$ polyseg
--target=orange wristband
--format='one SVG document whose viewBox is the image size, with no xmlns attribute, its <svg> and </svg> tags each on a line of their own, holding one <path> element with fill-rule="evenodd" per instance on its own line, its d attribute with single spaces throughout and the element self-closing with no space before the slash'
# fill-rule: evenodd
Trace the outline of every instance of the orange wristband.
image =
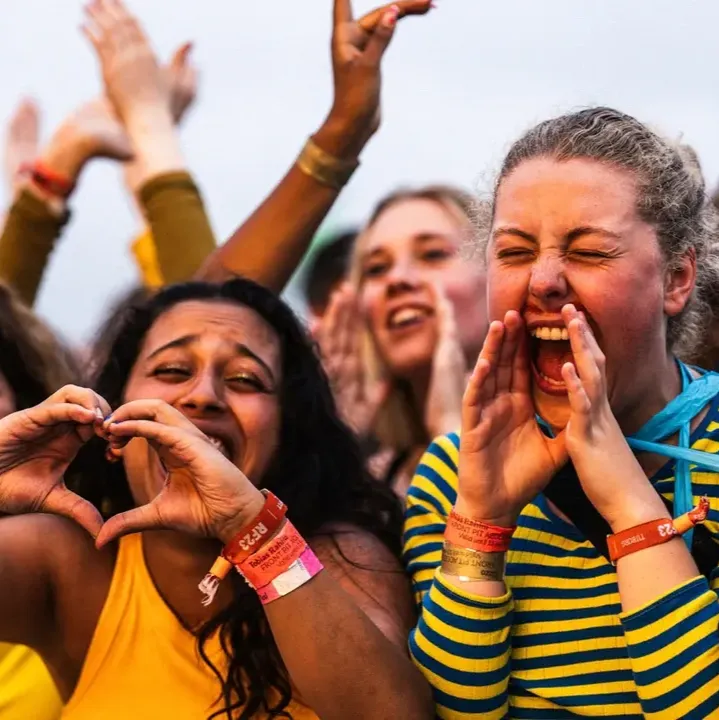
<svg viewBox="0 0 719 720">
<path fill-rule="evenodd" d="M 451 545 L 489 553 L 505 553 L 509 548 L 512 536 L 516 529 L 516 526 L 508 528 L 490 525 L 457 513 L 451 509 L 445 530 L 444 537 Z"/>
<path fill-rule="evenodd" d="M 694 509 L 674 520 L 663 518 L 651 521 L 628 529 L 613 535 L 608 535 L 607 540 L 610 560 L 614 565 L 621 558 L 634 552 L 667 542 L 675 537 L 680 536 L 694 525 L 703 523 L 706 519 L 709 509 L 709 499 L 704 495 Z"/>
</svg>

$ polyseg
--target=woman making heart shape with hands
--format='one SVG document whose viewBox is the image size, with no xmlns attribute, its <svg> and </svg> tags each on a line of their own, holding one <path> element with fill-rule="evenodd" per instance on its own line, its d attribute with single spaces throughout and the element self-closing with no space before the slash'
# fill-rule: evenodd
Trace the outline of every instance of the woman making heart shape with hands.
<svg viewBox="0 0 719 720">
<path fill-rule="evenodd" d="M 400 512 L 393 494 L 364 475 L 356 442 L 337 416 L 328 384 L 310 343 L 291 311 L 268 291 L 247 280 L 216 286 L 199 283 L 172 287 L 130 308 L 104 332 L 98 345 L 95 390 L 68 386 L 41 404 L 0 420 L 0 513 L 14 513 L 0 520 L 0 584 L 14 589 L 0 598 L 0 639 L 32 645 L 45 660 L 66 703 L 62 718 L 121 717 L 283 717 L 432 717 L 432 707 L 425 683 L 406 655 L 406 637 L 413 621 L 409 587 L 397 560 Z M 234 571 L 218 586 L 214 602 L 205 605 L 198 585 L 228 543 L 238 549 L 252 527 L 260 539 Z M 274 553 L 291 565 L 276 567 L 265 558 Z M 73 463 L 66 477 L 78 478 L 67 489 L 62 474 Z"/>
<path fill-rule="evenodd" d="M 608 108 L 594 108 L 546 121 L 532 129 L 509 150 L 493 192 L 491 231 L 479 241 L 486 261 L 489 332 L 464 395 L 461 433 L 439 437 L 424 455 L 409 491 L 405 527 L 405 556 L 421 607 L 421 617 L 409 640 L 412 656 L 434 688 L 439 717 L 535 718 L 602 717 L 710 718 L 719 711 L 716 574 L 719 507 L 719 377 L 679 363 L 677 353 L 689 354 L 700 335 L 706 291 L 718 280 L 717 211 L 708 203 L 703 183 L 674 147 L 633 118 Z"/>
</svg>

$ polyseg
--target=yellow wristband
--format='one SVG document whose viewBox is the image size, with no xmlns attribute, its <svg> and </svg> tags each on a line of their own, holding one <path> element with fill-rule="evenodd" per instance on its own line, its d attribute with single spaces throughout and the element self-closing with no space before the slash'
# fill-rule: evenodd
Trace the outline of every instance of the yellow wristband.
<svg viewBox="0 0 719 720">
<path fill-rule="evenodd" d="M 321 184 L 339 190 L 345 186 L 359 165 L 359 159 L 345 160 L 337 158 L 321 149 L 310 137 L 302 150 L 296 162 L 297 166 L 302 172 L 311 177 Z"/>
</svg>

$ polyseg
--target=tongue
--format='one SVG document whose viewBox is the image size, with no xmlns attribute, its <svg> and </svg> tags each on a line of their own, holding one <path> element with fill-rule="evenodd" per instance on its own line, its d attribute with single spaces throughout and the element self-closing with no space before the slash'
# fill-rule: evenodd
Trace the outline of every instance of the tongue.
<svg viewBox="0 0 719 720">
<path fill-rule="evenodd" d="M 554 381 L 562 382 L 561 369 L 566 362 L 573 362 L 573 357 L 569 341 L 544 341 L 540 340 L 538 343 L 538 352 L 535 361 L 535 366 L 540 373 Z"/>
</svg>

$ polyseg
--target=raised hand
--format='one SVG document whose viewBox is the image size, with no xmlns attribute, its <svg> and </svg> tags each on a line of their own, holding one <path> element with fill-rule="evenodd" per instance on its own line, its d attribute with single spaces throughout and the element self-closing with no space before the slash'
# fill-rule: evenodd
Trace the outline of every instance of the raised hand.
<svg viewBox="0 0 719 720">
<path fill-rule="evenodd" d="M 460 343 L 453 306 L 439 286 L 434 286 L 433 290 L 438 329 L 437 343 L 434 352 L 430 382 L 425 411 L 425 424 L 431 437 L 436 437 L 460 429 L 462 401 L 468 371 L 464 354 Z"/>
<path fill-rule="evenodd" d="M 145 438 L 157 453 L 167 473 L 163 489 L 149 504 L 112 517 L 106 522 L 97 538 L 98 548 L 124 534 L 146 530 L 164 528 L 225 540 L 262 510 L 264 499 L 260 492 L 231 461 L 224 456 L 213 442 L 178 410 L 160 400 L 138 400 L 126 404 L 117 409 L 104 425 L 114 453 L 118 453 L 132 438 Z"/>
<path fill-rule="evenodd" d="M 18 172 L 24 164 L 29 163 L 36 159 L 39 147 L 40 117 L 40 111 L 38 106 L 32 99 L 23 99 L 16 109 L 7 125 L 4 150 L 4 168 L 7 187 L 12 190 L 17 190 Z"/>
<path fill-rule="evenodd" d="M 327 147 L 326 151 L 356 157 L 380 125 L 381 60 L 392 38 L 398 20 L 408 15 L 420 15 L 428 12 L 432 4 L 431 0 L 406 0 L 382 6 L 365 15 L 358 20 L 354 20 L 350 0 L 335 0 L 333 21 L 332 54 L 334 82 L 334 99 L 329 122 L 341 128 L 346 147 Z"/>
<path fill-rule="evenodd" d="M 329 378 L 339 413 L 343 420 L 362 439 L 371 433 L 379 410 L 388 395 L 390 387 L 387 380 L 370 380 L 365 374 L 361 349 L 362 321 L 356 294 L 349 285 L 343 285 L 333 296 L 315 334 L 320 350 L 324 368 Z"/>
<path fill-rule="evenodd" d="M 598 511 L 615 531 L 663 516 L 667 510 L 631 450 L 611 409 L 607 394 L 604 356 L 584 316 L 570 304 L 562 309 L 563 318 L 568 329 L 574 363 L 566 363 L 562 369 L 562 376 L 568 390 L 571 413 L 565 432 L 566 447 L 586 495 Z"/>
<path fill-rule="evenodd" d="M 71 492 L 64 484 L 63 475 L 82 445 L 100 430 L 103 418 L 111 411 L 106 402 L 91 390 L 74 386 L 65 386 L 38 406 L 11 414 L 0 420 L 0 513 L 17 514 L 41 512 L 59 514 L 74 520 L 95 537 L 103 524 L 100 514 L 90 503 Z"/>
<path fill-rule="evenodd" d="M 87 18 L 83 28 L 84 33 L 94 47 L 100 61 L 107 95 L 126 126 L 146 114 L 154 115 L 164 112 L 170 120 L 170 88 L 165 74 L 160 66 L 147 38 L 138 22 L 119 0 L 92 0 L 85 8 Z"/>
<path fill-rule="evenodd" d="M 459 512 L 498 526 L 513 526 L 520 512 L 546 485 L 553 475 L 566 461 L 566 450 L 562 433 L 555 440 L 544 435 L 537 423 L 531 391 L 526 332 L 520 315 L 515 311 L 509 311 L 504 320 L 491 323 L 484 345 L 464 394 L 462 409 L 462 425 L 459 456 L 459 487 L 456 507 Z"/>
</svg>

